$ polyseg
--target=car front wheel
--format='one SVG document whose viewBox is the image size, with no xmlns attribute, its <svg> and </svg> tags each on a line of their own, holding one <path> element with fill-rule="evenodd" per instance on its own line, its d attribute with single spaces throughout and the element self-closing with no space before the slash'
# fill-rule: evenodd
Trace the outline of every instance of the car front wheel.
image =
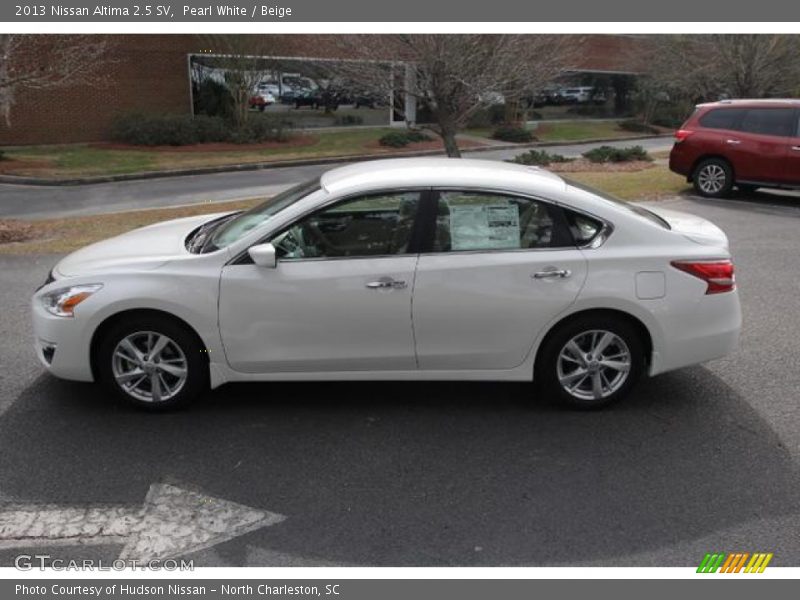
<svg viewBox="0 0 800 600">
<path fill-rule="evenodd" d="M 734 185 L 732 168 L 728 162 L 724 160 L 715 158 L 705 160 L 698 164 L 693 174 L 693 184 L 696 191 L 701 195 L 706 197 L 719 198 L 724 197 L 729 195 Z"/>
<path fill-rule="evenodd" d="M 187 404 L 201 394 L 208 386 L 208 369 L 201 345 L 194 334 L 179 323 L 168 318 L 144 316 L 118 322 L 105 335 L 98 346 L 96 358 L 98 377 L 105 386 L 119 398 L 140 408 L 151 410 L 166 410 Z"/>
<path fill-rule="evenodd" d="M 581 409 L 595 409 L 607 406 L 626 396 L 644 371 L 645 361 L 645 351 L 638 332 L 627 320 L 611 316 L 590 316 L 578 318 L 561 326 L 545 343 L 540 354 L 535 380 L 546 394 L 569 406 Z"/>
</svg>

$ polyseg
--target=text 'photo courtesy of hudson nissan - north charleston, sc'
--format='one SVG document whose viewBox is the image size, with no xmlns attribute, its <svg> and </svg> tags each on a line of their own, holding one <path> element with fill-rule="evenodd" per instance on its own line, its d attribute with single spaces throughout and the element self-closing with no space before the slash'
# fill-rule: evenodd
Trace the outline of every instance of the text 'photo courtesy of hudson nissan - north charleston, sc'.
<svg viewBox="0 0 800 600">
<path fill-rule="evenodd" d="M 120 397 L 142 407 L 160 409 L 185 404 L 210 387 L 238 381 L 343 380 L 461 380 L 532 381 L 539 397 L 556 398 L 579 409 L 605 406 L 625 396 L 641 375 L 653 375 L 727 355 L 736 345 L 742 320 L 727 236 L 712 223 L 693 215 L 623 202 L 536 168 L 482 160 L 424 158 L 373 161 L 337 168 L 242 212 L 197 216 L 155 224 L 85 247 L 60 260 L 31 301 L 38 358 L 52 374 L 66 379 L 102 382 Z"/>
</svg>

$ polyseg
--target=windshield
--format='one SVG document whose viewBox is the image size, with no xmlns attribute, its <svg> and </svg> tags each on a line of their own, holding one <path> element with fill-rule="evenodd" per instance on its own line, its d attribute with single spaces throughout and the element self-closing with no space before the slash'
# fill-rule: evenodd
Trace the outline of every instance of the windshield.
<svg viewBox="0 0 800 600">
<path fill-rule="evenodd" d="M 206 250 L 214 250 L 226 247 L 240 239 L 250 231 L 268 220 L 279 212 L 312 193 L 320 189 L 319 178 L 314 179 L 291 188 L 240 214 L 218 227 L 209 241 L 209 245 Z"/>
<path fill-rule="evenodd" d="M 636 204 L 621 199 L 597 189 L 583 184 L 566 177 L 562 177 L 567 184 L 573 187 L 596 196 L 617 206 L 622 207 L 635 214 L 648 220 L 665 229 L 671 229 L 669 223 L 665 220 L 651 211 Z"/>
</svg>

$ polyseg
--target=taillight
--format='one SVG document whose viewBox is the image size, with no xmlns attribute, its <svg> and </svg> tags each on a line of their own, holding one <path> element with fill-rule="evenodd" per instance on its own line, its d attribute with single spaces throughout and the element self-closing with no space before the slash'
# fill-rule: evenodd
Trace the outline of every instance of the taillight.
<svg viewBox="0 0 800 600">
<path fill-rule="evenodd" d="M 735 289 L 735 281 L 734 266 L 731 260 L 693 261 L 672 261 L 671 265 L 678 269 L 703 280 L 707 283 L 707 287 L 706 294 L 714 294 L 732 291 Z"/>
<path fill-rule="evenodd" d="M 674 136 L 676 143 L 684 142 L 687 138 L 695 132 L 685 129 L 680 129 L 675 132 Z"/>
</svg>

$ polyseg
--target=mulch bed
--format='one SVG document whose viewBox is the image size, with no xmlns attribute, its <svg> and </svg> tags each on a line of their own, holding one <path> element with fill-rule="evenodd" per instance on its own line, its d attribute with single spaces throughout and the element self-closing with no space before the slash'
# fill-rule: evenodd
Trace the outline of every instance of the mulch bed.
<svg viewBox="0 0 800 600">
<path fill-rule="evenodd" d="M 89 147 L 98 149 L 107 150 L 139 151 L 154 152 L 184 153 L 207 152 L 207 153 L 236 151 L 243 152 L 268 149 L 289 149 L 314 145 L 319 142 L 319 137 L 314 135 L 294 135 L 284 142 L 272 141 L 257 143 L 238 144 L 234 143 L 207 143 L 179 146 L 164 145 L 156 146 L 145 146 L 114 142 L 97 142 L 89 144 Z"/>
<path fill-rule="evenodd" d="M 52 162 L 44 160 L 27 160 L 5 159 L 0 162 L 0 173 L 12 172 L 16 173 L 22 170 L 26 171 L 31 170 L 36 170 L 48 168 L 52 166 Z"/>
<path fill-rule="evenodd" d="M 433 150 L 443 150 L 444 146 L 441 139 L 436 138 L 429 141 L 410 143 L 402 148 L 397 148 L 381 145 L 377 139 L 364 144 L 363 147 L 371 151 L 375 151 L 387 153 L 410 151 Z M 458 139 L 458 145 L 460 149 L 477 147 L 481 147 L 487 145 L 477 141 L 471 140 L 466 140 Z"/>
<path fill-rule="evenodd" d="M 34 238 L 34 228 L 30 225 L 21 221 L 8 219 L 0 219 L 0 244 L 25 241 Z"/>
</svg>

